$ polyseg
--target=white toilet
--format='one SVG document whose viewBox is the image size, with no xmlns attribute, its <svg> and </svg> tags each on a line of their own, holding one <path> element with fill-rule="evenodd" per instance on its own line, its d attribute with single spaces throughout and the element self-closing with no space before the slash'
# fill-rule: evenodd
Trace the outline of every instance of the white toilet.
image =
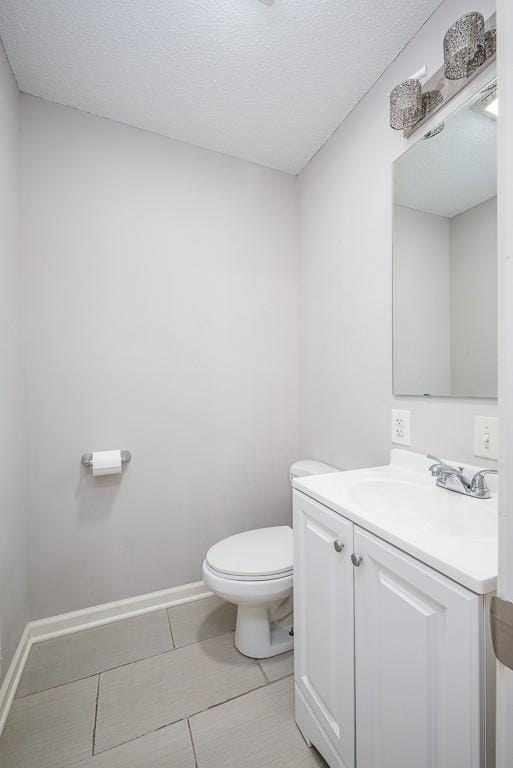
<svg viewBox="0 0 513 768">
<path fill-rule="evenodd" d="M 203 563 L 203 580 L 212 592 L 221 598 L 238 606 L 235 636 L 235 645 L 242 654 L 254 658 L 267 658 L 292 649 L 293 533 L 288 525 L 251 530 L 237 534 L 219 542 L 210 548 Z M 318 461 L 305 460 L 294 463 L 290 471 L 291 480 L 296 477 L 340 471 Z"/>
</svg>

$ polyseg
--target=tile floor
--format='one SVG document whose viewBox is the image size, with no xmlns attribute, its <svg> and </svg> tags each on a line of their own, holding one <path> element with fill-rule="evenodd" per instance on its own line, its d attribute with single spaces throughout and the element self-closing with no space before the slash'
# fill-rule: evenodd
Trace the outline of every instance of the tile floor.
<svg viewBox="0 0 513 768">
<path fill-rule="evenodd" d="M 235 608 L 213 596 L 199 601 L 125 620 L 35 645 L 30 655 L 0 743 L 0 767 L 5 768 L 278 768 L 316 768 L 326 765 L 316 752 L 307 747 L 295 725 L 293 714 L 292 652 L 258 662 L 240 655 L 233 645 Z"/>
</svg>

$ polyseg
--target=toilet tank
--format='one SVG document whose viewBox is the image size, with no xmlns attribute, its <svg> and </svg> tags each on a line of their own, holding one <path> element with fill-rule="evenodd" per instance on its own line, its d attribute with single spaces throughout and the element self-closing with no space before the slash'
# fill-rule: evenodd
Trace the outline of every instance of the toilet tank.
<svg viewBox="0 0 513 768">
<path fill-rule="evenodd" d="M 301 477 L 338 472 L 342 470 L 315 460 L 308 459 L 306 460 L 301 460 L 293 463 L 290 469 L 290 481 L 297 477 Z"/>
</svg>

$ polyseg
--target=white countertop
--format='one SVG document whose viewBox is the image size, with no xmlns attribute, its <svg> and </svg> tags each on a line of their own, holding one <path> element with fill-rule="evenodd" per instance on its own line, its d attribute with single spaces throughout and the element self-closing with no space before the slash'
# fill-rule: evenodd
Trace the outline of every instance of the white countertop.
<svg viewBox="0 0 513 768">
<path fill-rule="evenodd" d="M 398 449 L 391 451 L 391 463 L 386 466 L 297 478 L 293 482 L 294 488 L 411 555 L 476 593 L 487 594 L 496 590 L 498 564 L 497 521 L 497 502 L 495 493 L 490 500 L 476 499 L 438 487 L 427 469 L 433 462 L 421 455 Z M 493 492 L 496 488 L 496 478 L 487 476 L 488 484 Z M 471 471 L 480 468 L 464 465 Z"/>
</svg>

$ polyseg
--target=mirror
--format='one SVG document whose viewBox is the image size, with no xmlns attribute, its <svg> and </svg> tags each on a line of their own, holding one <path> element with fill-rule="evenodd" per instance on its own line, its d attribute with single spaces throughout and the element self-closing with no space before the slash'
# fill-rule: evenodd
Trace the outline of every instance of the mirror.
<svg viewBox="0 0 513 768">
<path fill-rule="evenodd" d="M 393 306 L 394 394 L 472 397 L 497 397 L 497 179 L 496 158 L 497 92 L 495 80 L 394 162 L 393 283 Z"/>
</svg>

